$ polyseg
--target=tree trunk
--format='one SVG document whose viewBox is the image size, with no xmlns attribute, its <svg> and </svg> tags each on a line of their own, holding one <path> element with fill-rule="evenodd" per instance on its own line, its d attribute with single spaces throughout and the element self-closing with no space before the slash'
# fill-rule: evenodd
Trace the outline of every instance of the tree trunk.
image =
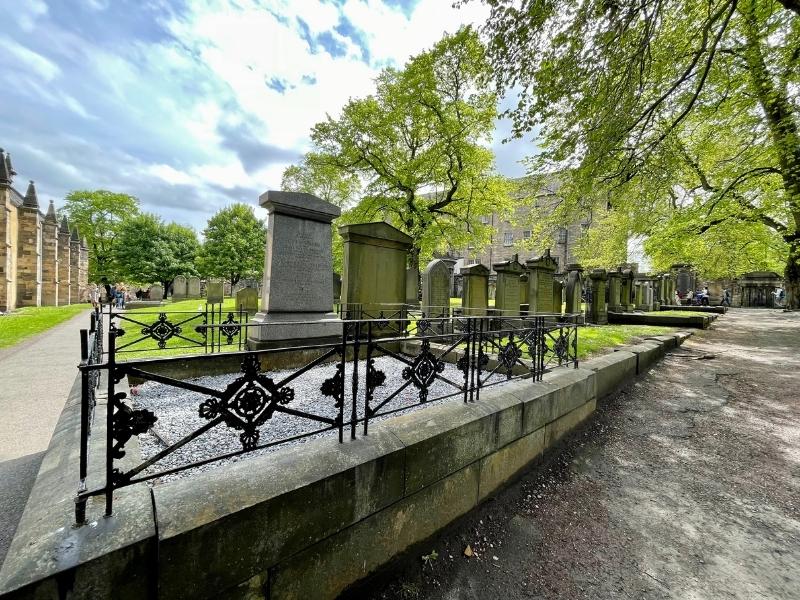
<svg viewBox="0 0 800 600">
<path fill-rule="evenodd" d="M 789 252 L 784 275 L 786 280 L 786 294 L 785 305 L 788 310 L 796 310 L 800 309 L 800 235 L 796 234 L 786 241 L 789 245 Z"/>
</svg>

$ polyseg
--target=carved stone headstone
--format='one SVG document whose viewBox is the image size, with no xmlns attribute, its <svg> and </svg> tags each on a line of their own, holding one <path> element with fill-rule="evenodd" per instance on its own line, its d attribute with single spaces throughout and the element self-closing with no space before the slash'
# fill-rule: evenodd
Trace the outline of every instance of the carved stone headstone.
<svg viewBox="0 0 800 600">
<path fill-rule="evenodd" d="M 495 308 L 503 316 L 519 316 L 520 312 L 521 296 L 521 276 L 525 270 L 523 266 L 518 260 L 518 255 L 514 255 L 513 259 L 494 264 L 493 267 L 497 274 L 495 298 Z"/>
<path fill-rule="evenodd" d="M 540 258 L 526 260 L 529 280 L 529 313 L 546 313 L 561 312 L 561 306 L 554 307 L 553 278 L 557 265 L 556 261 L 551 256 L 548 248 Z"/>
<path fill-rule="evenodd" d="M 339 228 L 344 244 L 344 263 L 342 277 L 342 303 L 349 310 L 368 315 L 377 315 L 382 311 L 393 310 L 392 305 L 396 306 L 395 310 L 406 304 L 407 296 L 406 266 L 408 253 L 412 245 L 412 240 L 409 236 L 385 222 L 344 225 Z"/>
<path fill-rule="evenodd" d="M 222 280 L 218 279 L 212 279 L 208 281 L 206 290 L 207 292 L 206 302 L 209 304 L 219 304 L 223 302 L 224 295 L 223 292 L 224 289 Z"/>
<path fill-rule="evenodd" d="M 196 276 L 192 276 L 188 278 L 187 287 L 187 297 L 191 299 L 197 299 L 201 297 L 201 285 L 200 278 Z"/>
<path fill-rule="evenodd" d="M 188 289 L 187 285 L 187 279 L 184 275 L 179 275 L 174 278 L 172 288 L 172 296 L 173 300 L 182 300 L 186 298 Z"/>
<path fill-rule="evenodd" d="M 268 191 L 259 198 L 260 204 L 268 211 L 268 224 L 263 282 L 260 310 L 250 322 L 264 326 L 249 328 L 248 346 L 254 348 L 285 345 L 291 343 L 305 344 L 311 339 L 336 339 L 342 332 L 341 322 L 332 310 L 332 282 L 331 221 L 341 213 L 339 208 L 310 194 L 290 192 Z M 314 321 L 299 324 L 298 321 Z"/>
<path fill-rule="evenodd" d="M 591 289 L 591 301 L 588 307 L 587 321 L 596 324 L 606 324 L 608 321 L 607 313 L 606 292 L 607 274 L 604 269 L 593 269 L 589 274 Z"/>
<path fill-rule="evenodd" d="M 474 316 L 482 316 L 486 315 L 488 306 L 488 287 L 489 269 L 485 266 L 481 264 L 475 264 L 462 267 L 460 271 L 463 283 L 462 302 L 463 315 Z"/>
<path fill-rule="evenodd" d="M 164 296 L 164 292 L 163 287 L 159 284 L 155 284 L 150 287 L 149 294 L 149 299 L 153 301 L 161 301 Z"/>
<path fill-rule="evenodd" d="M 623 312 L 624 309 L 621 303 L 621 285 L 622 275 L 620 270 L 608 271 L 608 312 Z"/>
<path fill-rule="evenodd" d="M 621 273 L 620 298 L 620 303 L 624 312 L 629 312 L 634 310 L 633 297 L 634 289 L 633 291 L 634 272 L 630 269 L 626 268 L 622 268 Z"/>
<path fill-rule="evenodd" d="M 450 289 L 450 273 L 447 263 L 441 260 L 435 259 L 428 264 L 422 274 L 422 302 L 421 309 L 424 314 L 431 318 L 445 317 L 449 315 Z"/>
<path fill-rule="evenodd" d="M 259 305 L 259 298 L 257 289 L 249 287 L 246 287 L 239 290 L 236 294 L 236 309 L 242 308 L 241 309 L 249 313 L 254 313 L 258 311 Z"/>
<path fill-rule="evenodd" d="M 565 313 L 570 314 L 581 313 L 582 289 L 582 278 L 583 268 L 578 264 L 571 264 L 567 266 L 566 301 Z"/>
</svg>

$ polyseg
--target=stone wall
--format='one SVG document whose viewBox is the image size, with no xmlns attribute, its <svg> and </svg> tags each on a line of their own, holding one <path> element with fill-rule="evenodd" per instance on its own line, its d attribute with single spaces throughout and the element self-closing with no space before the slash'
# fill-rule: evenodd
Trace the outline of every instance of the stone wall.
<svg viewBox="0 0 800 600">
<path fill-rule="evenodd" d="M 520 380 L 482 391 L 476 403 L 447 402 L 372 425 L 369 435 L 340 444 L 333 438 L 318 439 L 150 488 L 143 483 L 117 491 L 114 516 L 102 518 L 102 497 L 88 503 L 88 526 L 72 528 L 79 441 L 80 411 L 78 378 L 59 421 L 0 575 L 0 593 L 12 598 L 169 598 L 330 599 L 474 507 L 531 465 L 594 412 L 598 400 L 643 371 L 689 335 L 682 333 L 654 338 L 582 364 L 580 369 L 557 369 L 538 382 Z M 102 452 L 105 419 L 97 418 L 93 426 L 93 452 Z M 102 480 L 103 457 L 94 454 L 90 463 L 89 482 Z M 126 461 L 133 461 L 138 449 L 131 444 Z M 100 396 L 98 410 L 104 415 L 106 401 Z"/>
</svg>

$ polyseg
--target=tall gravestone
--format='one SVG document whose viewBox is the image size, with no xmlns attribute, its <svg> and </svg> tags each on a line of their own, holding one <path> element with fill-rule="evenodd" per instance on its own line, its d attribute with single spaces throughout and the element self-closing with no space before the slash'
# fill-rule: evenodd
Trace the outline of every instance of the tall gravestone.
<svg viewBox="0 0 800 600">
<path fill-rule="evenodd" d="M 589 303 L 587 320 L 592 323 L 597 324 L 606 324 L 608 321 L 607 312 L 606 293 L 607 273 L 605 269 L 594 269 L 589 273 L 589 277 L 591 288 L 591 302 Z"/>
<path fill-rule="evenodd" d="M 519 316 L 520 312 L 521 298 L 521 286 L 520 277 L 524 273 L 525 269 L 522 264 L 518 261 L 518 255 L 514 255 L 512 259 L 494 264 L 493 267 L 497 275 L 495 295 L 495 309 L 500 312 L 500 316 Z"/>
<path fill-rule="evenodd" d="M 187 285 L 187 297 L 191 299 L 199 299 L 201 296 L 201 289 L 200 278 L 196 276 L 192 276 L 188 278 Z"/>
<path fill-rule="evenodd" d="M 613 271 L 608 271 L 608 306 L 607 308 L 608 312 L 623 312 L 624 310 L 621 300 L 621 289 L 622 275 L 621 270 L 618 269 Z"/>
<path fill-rule="evenodd" d="M 561 312 L 561 306 L 556 307 L 554 300 L 554 276 L 557 265 L 556 261 L 551 257 L 549 248 L 540 258 L 526 260 L 529 280 L 529 313 L 546 313 Z"/>
<path fill-rule="evenodd" d="M 222 304 L 224 297 L 224 290 L 223 281 L 219 279 L 212 279 L 208 281 L 206 288 L 206 302 L 209 304 Z"/>
<path fill-rule="evenodd" d="M 645 282 L 640 279 L 635 279 L 633 283 L 633 302 L 635 310 L 647 310 L 641 307 L 645 304 Z"/>
<path fill-rule="evenodd" d="M 623 311 L 630 312 L 634 310 L 633 297 L 633 289 L 634 273 L 631 269 L 623 268 L 621 272 L 620 301 Z"/>
<path fill-rule="evenodd" d="M 163 287 L 159 284 L 155 284 L 150 287 L 149 294 L 149 300 L 154 301 L 160 301 L 163 299 L 164 293 Z"/>
<path fill-rule="evenodd" d="M 188 285 L 187 279 L 184 275 L 179 275 L 174 278 L 172 289 L 172 296 L 173 300 L 182 300 L 187 297 Z"/>
<path fill-rule="evenodd" d="M 462 306 L 463 314 L 469 316 L 486 316 L 488 307 L 488 287 L 489 269 L 485 266 L 481 264 L 475 264 L 462 267 L 460 273 L 462 276 L 463 287 L 462 296 Z"/>
<path fill-rule="evenodd" d="M 449 316 L 450 282 L 450 275 L 447 263 L 441 260 L 435 259 L 430 262 L 423 271 L 422 278 L 422 301 L 421 310 L 427 317 L 434 318 L 445 317 Z"/>
<path fill-rule="evenodd" d="M 415 306 L 419 306 L 419 295 L 420 277 L 418 269 L 414 268 L 406 269 L 406 303 Z"/>
<path fill-rule="evenodd" d="M 566 297 L 566 302 L 565 313 L 570 314 L 581 313 L 582 283 L 581 277 L 584 269 L 578 264 L 569 264 L 567 268 Z"/>
<path fill-rule="evenodd" d="M 237 291 L 235 296 L 236 300 L 236 307 L 248 313 L 257 313 L 259 306 L 258 289 L 250 287 L 244 287 Z"/>
<path fill-rule="evenodd" d="M 385 222 L 345 225 L 338 228 L 344 243 L 344 263 L 342 277 L 342 304 L 352 311 L 370 316 L 376 316 L 382 311 L 394 311 L 406 304 L 406 262 L 413 241 L 409 236 Z"/>
<path fill-rule="evenodd" d="M 341 322 L 332 310 L 332 282 L 331 221 L 340 215 L 339 208 L 310 194 L 269 190 L 260 196 L 259 203 L 268 211 L 268 224 L 261 303 L 260 310 L 250 322 L 263 325 L 249 328 L 247 345 L 251 348 L 278 347 L 284 345 L 302 345 L 317 341 L 330 341 L 341 338 Z"/>
</svg>

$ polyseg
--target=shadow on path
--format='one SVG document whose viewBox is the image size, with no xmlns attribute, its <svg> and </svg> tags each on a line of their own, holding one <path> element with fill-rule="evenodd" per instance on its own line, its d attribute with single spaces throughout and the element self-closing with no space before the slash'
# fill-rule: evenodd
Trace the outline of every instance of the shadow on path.
<svg viewBox="0 0 800 600">
<path fill-rule="evenodd" d="M 25 506 L 43 457 L 44 451 L 6 461 L 0 463 L 0 515 L 0 567 L 2 565 Z"/>
</svg>

